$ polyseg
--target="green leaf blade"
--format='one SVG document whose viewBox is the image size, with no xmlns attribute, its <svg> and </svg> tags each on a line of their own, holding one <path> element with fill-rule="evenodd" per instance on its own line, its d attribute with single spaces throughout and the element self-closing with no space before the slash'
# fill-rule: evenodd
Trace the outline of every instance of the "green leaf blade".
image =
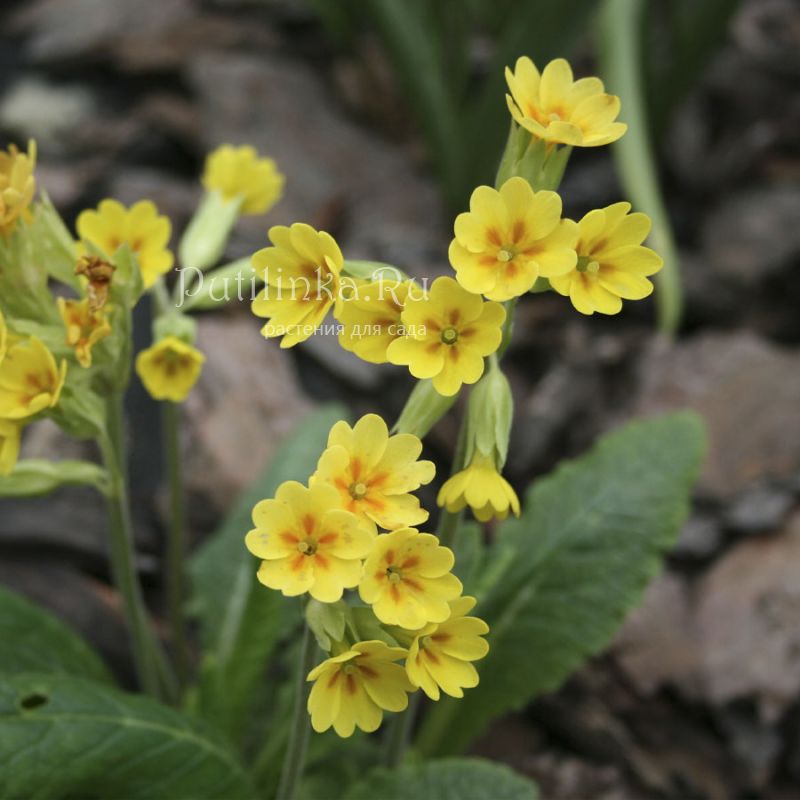
<svg viewBox="0 0 800 800">
<path fill-rule="evenodd" d="M 452 758 L 405 766 L 395 770 L 380 769 L 375 771 L 351 788 L 344 796 L 344 800 L 490 800 L 537 800 L 539 794 L 534 783 L 507 767 L 477 758 Z"/>
<path fill-rule="evenodd" d="M 33 671 L 71 675 L 106 683 L 112 682 L 109 673 L 99 657 L 79 635 L 51 614 L 39 608 L 16 593 L 0 587 L 0 640 L 3 648 L 0 652 L 0 674 L 7 675 Z"/>
<path fill-rule="evenodd" d="M 490 654 L 478 665 L 482 682 L 457 702 L 442 701 L 434 708 L 421 733 L 419 745 L 425 753 L 449 753 L 461 751 L 495 717 L 522 706 L 538 695 L 556 689 L 587 658 L 605 648 L 627 613 L 638 603 L 648 582 L 659 572 L 662 554 L 674 541 L 688 512 L 691 487 L 699 467 L 705 442 L 702 424 L 693 414 L 681 413 L 654 420 L 634 423 L 606 437 L 589 455 L 564 465 L 528 490 L 523 518 L 506 524 L 500 534 L 503 547 L 511 547 L 516 554 L 501 579 L 495 582 L 478 612 L 490 625 Z"/>
<path fill-rule="evenodd" d="M 0 796 L 39 800 L 65 800 L 77 797 L 123 797 L 129 800 L 163 797 L 173 800 L 214 800 L 218 798 L 250 800 L 254 795 L 244 770 L 227 747 L 187 718 L 150 699 L 132 696 L 80 678 L 26 673 L 0 679 L 0 765 Z"/>
</svg>

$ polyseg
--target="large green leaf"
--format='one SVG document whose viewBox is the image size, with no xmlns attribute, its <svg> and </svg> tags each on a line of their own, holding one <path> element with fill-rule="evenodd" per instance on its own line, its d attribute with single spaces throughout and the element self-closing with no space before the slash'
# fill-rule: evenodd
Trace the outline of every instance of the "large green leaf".
<svg viewBox="0 0 800 800">
<path fill-rule="evenodd" d="M 188 800 L 252 798 L 254 794 L 240 764 L 224 744 L 179 713 L 146 698 L 132 696 L 84 679 L 57 675 L 23 674 L 0 679 L 0 797 L 30 800 L 58 800 L 81 797 Z"/>
<path fill-rule="evenodd" d="M 0 674 L 6 675 L 32 671 L 73 675 L 104 682 L 110 682 L 109 674 L 97 654 L 72 630 L 54 616 L 34 605 L 12 591 L 0 587 Z"/>
<path fill-rule="evenodd" d="M 379 769 L 347 791 L 343 800 L 536 800 L 538 794 L 535 784 L 507 767 L 476 758 L 453 758 L 406 766 L 396 770 Z"/>
<path fill-rule="evenodd" d="M 501 580 L 496 581 L 478 611 L 491 624 L 489 656 L 478 664 L 482 682 L 458 701 L 442 700 L 435 706 L 420 735 L 419 746 L 426 753 L 460 752 L 495 717 L 521 706 L 539 694 L 556 689 L 587 657 L 605 648 L 627 613 L 640 601 L 644 588 L 660 568 L 662 553 L 671 546 L 688 512 L 691 487 L 699 467 L 705 441 L 702 423 L 692 414 L 680 413 L 653 420 L 633 423 L 607 436 L 589 455 L 560 467 L 554 474 L 534 484 L 527 494 L 523 518 L 506 524 L 498 536 L 516 553 Z"/>
<path fill-rule="evenodd" d="M 269 657 L 289 623 L 301 621 L 298 603 L 293 604 L 277 592 L 266 589 L 256 580 L 257 560 L 245 550 L 244 536 L 252 526 L 251 514 L 254 505 L 261 499 L 272 496 L 280 483 L 291 479 L 305 482 L 313 471 L 326 442 L 329 428 L 345 414 L 339 406 L 328 406 L 308 416 L 284 443 L 263 475 L 238 502 L 219 530 L 193 558 L 190 566 L 193 589 L 193 610 L 200 623 L 201 635 L 206 649 L 197 698 L 198 710 L 230 735 L 237 736 L 244 716 L 253 701 L 253 694 L 259 683 L 265 681 Z"/>
</svg>

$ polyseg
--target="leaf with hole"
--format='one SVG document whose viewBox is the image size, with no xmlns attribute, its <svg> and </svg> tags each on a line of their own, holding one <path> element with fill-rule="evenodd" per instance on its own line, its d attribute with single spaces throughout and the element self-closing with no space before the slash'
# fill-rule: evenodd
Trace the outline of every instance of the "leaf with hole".
<svg viewBox="0 0 800 800">
<path fill-rule="evenodd" d="M 188 718 L 152 700 L 134 696 L 73 676 L 29 674 L 0 677 L 0 780 L 0 797 L 30 800 L 67 800 L 79 797 L 136 799 L 165 798 L 172 800 L 248 800 L 255 797 L 246 774 L 226 744 Z"/>
</svg>

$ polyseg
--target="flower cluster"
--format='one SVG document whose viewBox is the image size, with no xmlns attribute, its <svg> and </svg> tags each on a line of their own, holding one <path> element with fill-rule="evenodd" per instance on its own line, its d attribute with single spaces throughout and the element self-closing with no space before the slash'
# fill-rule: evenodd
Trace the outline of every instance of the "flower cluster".
<svg viewBox="0 0 800 800">
<path fill-rule="evenodd" d="M 391 265 L 346 260 L 333 236 L 301 223 L 270 229 L 271 245 L 254 253 L 251 266 L 266 286 L 252 304 L 253 313 L 268 320 L 262 329 L 264 337 L 279 338 L 284 349 L 305 341 L 319 329 L 330 311 L 338 322 L 340 346 L 368 362 L 405 366 L 416 379 L 427 381 L 443 397 L 455 397 L 464 385 L 479 385 L 509 334 L 513 301 L 529 292 L 550 289 L 566 297 L 580 314 L 619 314 L 623 300 L 640 300 L 654 291 L 649 278 L 663 266 L 660 257 L 642 244 L 651 226 L 647 217 L 623 202 L 589 213 L 578 222 L 564 217 L 561 197 L 555 192 L 572 146 L 592 147 L 611 143 L 624 134 L 626 125 L 618 121 L 620 98 L 606 93 L 599 78 L 574 79 L 569 63 L 560 58 L 549 63 L 541 73 L 529 58 L 520 58 L 506 73 L 512 128 L 495 187 L 478 186 L 471 195 L 469 210 L 457 216 L 448 256 L 455 275 L 436 278 L 431 284 L 411 279 Z M 496 441 L 479 447 L 471 442 L 465 468 L 446 483 L 439 495 L 439 503 L 454 512 L 468 504 L 480 521 L 519 513 L 519 500 L 501 473 L 507 442 Z M 428 406 L 447 409 L 431 399 Z"/>
<path fill-rule="evenodd" d="M 472 662 L 484 656 L 489 648 L 482 636 L 489 630 L 483 621 L 466 615 L 476 601 L 462 595 L 462 584 L 453 573 L 454 553 L 435 536 L 417 529 L 429 516 L 412 492 L 434 479 L 434 463 L 420 459 L 423 443 L 410 433 L 390 435 L 384 420 L 370 413 L 351 426 L 342 420 L 329 432 L 328 443 L 307 486 L 291 480 L 279 486 L 274 497 L 259 502 L 253 510 L 254 529 L 246 535 L 246 547 L 262 561 L 257 577 L 264 585 L 288 596 L 308 595 L 317 603 L 334 604 L 333 613 L 342 617 L 342 626 L 334 637 L 318 631 L 318 640 L 325 640 L 330 657 L 310 672 L 307 679 L 314 682 L 307 704 L 314 730 L 322 731 L 332 727 L 342 737 L 350 736 L 356 727 L 373 732 L 380 725 L 384 712 L 405 710 L 409 693 L 421 689 L 434 700 L 442 693 L 463 697 L 463 689 L 477 685 L 478 677 Z M 341 602 L 346 590 L 353 590 L 352 604 Z M 356 595 L 364 605 L 355 605 Z"/>
</svg>

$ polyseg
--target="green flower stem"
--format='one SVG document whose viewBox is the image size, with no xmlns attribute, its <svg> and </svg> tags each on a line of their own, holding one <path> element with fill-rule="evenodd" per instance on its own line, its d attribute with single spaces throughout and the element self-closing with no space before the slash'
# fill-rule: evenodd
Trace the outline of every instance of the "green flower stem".
<svg viewBox="0 0 800 800">
<path fill-rule="evenodd" d="M 683 309 L 683 296 L 678 252 L 658 178 L 656 160 L 650 135 L 642 66 L 643 18 L 646 8 L 645 0 L 607 0 L 600 16 L 600 52 L 604 75 L 612 91 L 620 95 L 629 129 L 625 135 L 612 146 L 622 182 L 636 209 L 646 212 L 654 222 L 649 242 L 663 257 L 664 265 L 654 278 L 659 286 L 655 296 L 660 331 L 668 336 L 674 335 L 679 328 Z"/>
<path fill-rule="evenodd" d="M 162 656 L 148 617 L 140 584 L 135 569 L 131 521 L 129 507 L 125 461 L 122 393 L 115 392 L 110 395 L 107 406 L 107 433 L 99 442 L 110 480 L 110 485 L 107 497 L 108 507 L 110 554 L 113 579 L 122 599 L 126 620 L 131 638 L 137 673 L 143 689 L 146 693 L 163 699 L 168 692 L 162 672 Z"/>
<path fill-rule="evenodd" d="M 183 687 L 187 681 L 189 666 L 189 651 L 184 612 L 186 545 L 186 509 L 180 453 L 179 431 L 180 427 L 180 405 L 165 401 L 162 405 L 163 430 L 169 491 L 170 522 L 168 534 L 166 559 L 167 569 L 167 607 L 171 633 L 173 657 L 179 683 Z"/>
<path fill-rule="evenodd" d="M 307 700 L 309 691 L 306 677 L 313 667 L 316 645 L 313 635 L 308 624 L 304 622 L 304 630 L 298 667 L 295 701 L 287 748 L 283 764 L 276 800 L 295 800 L 304 769 L 310 724 L 307 708 Z"/>
</svg>

